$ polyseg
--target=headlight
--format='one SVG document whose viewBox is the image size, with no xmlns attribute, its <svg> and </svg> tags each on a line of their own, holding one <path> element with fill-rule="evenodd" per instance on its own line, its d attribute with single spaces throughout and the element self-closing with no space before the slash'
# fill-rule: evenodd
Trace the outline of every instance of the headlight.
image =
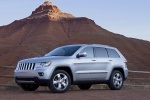
<svg viewBox="0 0 150 100">
<path fill-rule="evenodd" d="M 51 62 L 47 62 L 46 61 L 45 66 L 50 66 L 51 64 Z"/>
<path fill-rule="evenodd" d="M 51 64 L 51 62 L 40 62 L 42 63 L 38 63 L 37 66 L 38 67 L 49 67 Z"/>
</svg>

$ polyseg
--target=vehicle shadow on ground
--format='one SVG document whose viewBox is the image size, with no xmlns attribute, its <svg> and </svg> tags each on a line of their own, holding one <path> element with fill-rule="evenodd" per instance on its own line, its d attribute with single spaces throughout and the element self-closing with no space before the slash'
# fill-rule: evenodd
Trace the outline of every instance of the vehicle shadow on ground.
<svg viewBox="0 0 150 100">
<path fill-rule="evenodd" d="M 65 93 L 76 92 L 87 92 L 90 91 L 88 92 L 95 91 L 110 91 L 110 89 L 94 89 L 84 90 L 76 89 L 72 89 L 74 90 L 69 90 Z M 49 90 L 37 90 L 33 92 L 36 93 L 47 93 L 52 94 L 56 94 L 58 93 L 54 93 Z"/>
</svg>

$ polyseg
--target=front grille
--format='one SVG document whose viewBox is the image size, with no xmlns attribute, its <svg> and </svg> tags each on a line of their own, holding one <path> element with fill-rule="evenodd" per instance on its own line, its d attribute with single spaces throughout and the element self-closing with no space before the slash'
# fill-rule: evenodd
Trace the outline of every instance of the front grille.
<svg viewBox="0 0 150 100">
<path fill-rule="evenodd" d="M 34 70 L 35 66 L 35 63 L 19 63 L 18 68 L 18 70 Z"/>
</svg>

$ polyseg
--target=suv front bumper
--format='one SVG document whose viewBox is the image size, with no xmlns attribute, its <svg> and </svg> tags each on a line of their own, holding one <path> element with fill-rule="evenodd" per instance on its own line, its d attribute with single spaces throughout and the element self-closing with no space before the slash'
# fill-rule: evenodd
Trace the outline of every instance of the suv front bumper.
<svg viewBox="0 0 150 100">
<path fill-rule="evenodd" d="M 15 82 L 18 84 L 37 84 L 41 86 L 47 86 L 49 84 L 49 80 L 47 79 L 39 79 L 38 77 L 28 78 L 23 78 L 15 77 Z"/>
<path fill-rule="evenodd" d="M 15 80 L 17 84 L 37 84 L 41 86 L 49 85 L 48 84 L 53 71 L 53 67 L 44 67 L 42 68 L 36 68 L 33 70 L 15 70 L 14 74 Z"/>
</svg>

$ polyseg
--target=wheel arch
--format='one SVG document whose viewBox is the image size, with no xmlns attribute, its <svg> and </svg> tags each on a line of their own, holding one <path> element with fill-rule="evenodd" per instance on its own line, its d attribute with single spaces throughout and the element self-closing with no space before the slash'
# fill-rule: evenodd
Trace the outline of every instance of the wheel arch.
<svg viewBox="0 0 150 100">
<path fill-rule="evenodd" d="M 71 85 L 73 82 L 73 76 L 71 68 L 68 66 L 58 66 L 54 69 L 53 73 L 54 72 L 57 70 L 63 70 L 67 72 L 70 76 L 71 80 Z"/>
<path fill-rule="evenodd" d="M 117 70 L 121 72 L 123 76 L 124 81 L 125 79 L 125 75 L 124 71 L 122 67 L 114 67 L 111 72 L 112 75 L 113 71 Z"/>
</svg>

